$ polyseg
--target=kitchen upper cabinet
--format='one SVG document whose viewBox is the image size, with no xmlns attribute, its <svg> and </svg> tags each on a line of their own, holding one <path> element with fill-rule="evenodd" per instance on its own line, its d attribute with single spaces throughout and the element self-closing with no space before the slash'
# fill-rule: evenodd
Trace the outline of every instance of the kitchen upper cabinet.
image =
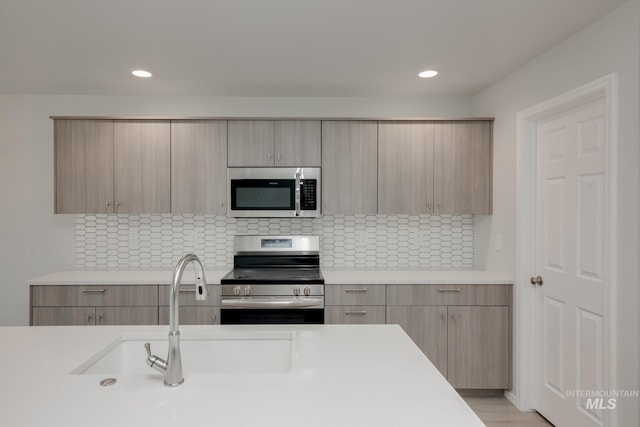
<svg viewBox="0 0 640 427">
<path fill-rule="evenodd" d="M 227 121 L 189 121 L 181 120 L 171 122 L 171 213 L 178 213 L 215 214 L 222 215 L 226 214 L 226 184 L 227 148 Z"/>
<path fill-rule="evenodd" d="M 228 167 L 235 167 L 319 167 L 321 159 L 320 154 L 321 132 L 320 121 L 314 120 L 287 120 L 277 121 L 255 120 L 230 120 L 228 126 Z"/>
<path fill-rule="evenodd" d="M 378 182 L 377 170 L 378 166 L 378 138 L 377 121 L 322 121 L 322 186 L 323 214 L 377 214 Z"/>
<path fill-rule="evenodd" d="M 55 213 L 60 214 L 87 213 L 105 213 L 110 211 L 113 200 L 113 144 L 114 126 L 111 120 L 55 120 L 54 125 L 55 187 Z"/>
<path fill-rule="evenodd" d="M 114 179 L 115 213 L 171 213 L 171 176 L 170 121 L 143 120 L 114 121 Z"/>
<path fill-rule="evenodd" d="M 321 167 L 321 122 L 318 120 L 283 120 L 275 122 L 275 166 L 280 167 Z"/>
<path fill-rule="evenodd" d="M 250 120 L 230 120 L 228 123 L 228 167 L 267 167 L 274 166 L 274 121 Z"/>
<path fill-rule="evenodd" d="M 492 205 L 492 166 L 492 125 L 490 121 L 454 121 L 450 122 L 398 121 L 380 121 L 379 129 L 378 213 L 386 214 L 490 214 Z"/>
<path fill-rule="evenodd" d="M 490 121 L 435 122 L 435 138 L 433 167 L 434 173 L 434 200 L 436 204 L 434 213 L 483 214 L 490 214 L 492 209 L 492 126 Z"/>
<path fill-rule="evenodd" d="M 168 121 L 122 121 L 100 120 L 55 120 L 55 213 L 170 213 L 170 129 Z"/>
<path fill-rule="evenodd" d="M 413 214 L 432 213 L 433 195 L 433 161 L 434 127 L 433 123 L 423 122 L 403 121 L 399 122 L 385 121 L 379 123 L 378 197 L 378 214 Z"/>
</svg>

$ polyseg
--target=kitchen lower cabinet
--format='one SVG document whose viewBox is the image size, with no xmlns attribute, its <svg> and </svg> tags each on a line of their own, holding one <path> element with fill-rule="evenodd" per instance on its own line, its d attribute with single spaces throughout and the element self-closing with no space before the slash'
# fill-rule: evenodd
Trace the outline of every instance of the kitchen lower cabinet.
<svg viewBox="0 0 640 427">
<path fill-rule="evenodd" d="M 158 285 L 124 285 L 94 286 L 61 285 L 59 286 L 31 286 L 31 318 L 30 325 L 35 326 L 68 325 L 133 325 L 158 324 Z"/>
<path fill-rule="evenodd" d="M 208 299 L 203 301 L 197 301 L 195 298 L 195 285 L 181 285 L 178 293 L 179 315 L 179 321 L 181 325 L 207 325 L 220 324 L 220 309 L 219 305 L 220 297 L 220 285 L 213 285 L 209 284 L 207 287 Z M 159 288 L 159 324 L 169 324 L 170 318 L 170 299 L 171 291 L 170 286 L 161 285 Z"/>
<path fill-rule="evenodd" d="M 149 325 L 158 324 L 158 312 L 156 307 L 33 307 L 32 312 L 32 326 L 51 326 L 74 325 Z"/>
<path fill-rule="evenodd" d="M 386 321 L 390 324 L 399 324 L 431 361 L 456 389 L 511 389 L 511 286 L 505 285 L 387 285 L 387 306 Z"/>
<path fill-rule="evenodd" d="M 184 307 L 179 307 L 179 321 L 180 325 L 211 325 L 220 324 L 220 307 L 203 307 L 188 306 Z M 161 306 L 159 309 L 159 325 L 169 325 L 170 321 L 170 313 L 169 306 Z"/>
<path fill-rule="evenodd" d="M 325 324 L 385 324 L 385 306 L 325 306 Z"/>
<path fill-rule="evenodd" d="M 325 284 L 325 324 L 384 324 L 386 316 L 385 310 L 386 298 L 386 285 L 331 285 Z"/>
</svg>

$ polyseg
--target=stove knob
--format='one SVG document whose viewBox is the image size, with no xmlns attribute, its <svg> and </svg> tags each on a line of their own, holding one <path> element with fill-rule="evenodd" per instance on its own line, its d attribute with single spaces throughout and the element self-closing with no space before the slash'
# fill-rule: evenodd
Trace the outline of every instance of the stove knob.
<svg viewBox="0 0 640 427">
<path fill-rule="evenodd" d="M 312 290 L 311 289 L 309 286 L 306 286 L 304 289 L 304 295 L 307 296 L 311 295 Z"/>
<path fill-rule="evenodd" d="M 293 290 L 293 294 L 296 296 L 300 295 L 300 288 L 296 287 L 294 287 Z"/>
<path fill-rule="evenodd" d="M 241 293 L 241 287 L 239 286 L 235 286 L 233 289 L 234 295 L 239 296 Z"/>
<path fill-rule="evenodd" d="M 244 288 L 244 295 L 249 296 L 251 293 L 251 288 L 252 287 L 248 286 Z"/>
</svg>

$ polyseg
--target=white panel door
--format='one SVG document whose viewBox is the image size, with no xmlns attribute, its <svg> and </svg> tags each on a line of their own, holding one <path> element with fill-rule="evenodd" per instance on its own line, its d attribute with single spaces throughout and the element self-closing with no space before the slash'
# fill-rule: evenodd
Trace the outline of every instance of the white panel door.
<svg viewBox="0 0 640 427">
<path fill-rule="evenodd" d="M 537 294 L 536 311 L 538 365 L 536 378 L 537 410 L 557 426 L 579 426 L 584 427 L 608 425 L 606 411 L 600 401 L 581 396 L 575 392 L 607 390 L 605 334 L 607 330 L 606 302 L 607 292 L 607 184 L 606 161 L 608 142 L 605 137 L 605 106 L 603 97 L 537 122 L 536 207 L 536 271 L 544 280 Z"/>
</svg>

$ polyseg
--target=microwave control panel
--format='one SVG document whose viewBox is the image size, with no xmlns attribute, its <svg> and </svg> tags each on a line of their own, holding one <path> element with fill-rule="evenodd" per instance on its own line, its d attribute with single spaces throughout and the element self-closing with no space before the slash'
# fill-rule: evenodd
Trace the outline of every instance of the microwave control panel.
<svg viewBox="0 0 640 427">
<path fill-rule="evenodd" d="M 302 210 L 317 210 L 316 201 L 316 179 L 301 179 L 301 199 L 300 201 Z"/>
</svg>

